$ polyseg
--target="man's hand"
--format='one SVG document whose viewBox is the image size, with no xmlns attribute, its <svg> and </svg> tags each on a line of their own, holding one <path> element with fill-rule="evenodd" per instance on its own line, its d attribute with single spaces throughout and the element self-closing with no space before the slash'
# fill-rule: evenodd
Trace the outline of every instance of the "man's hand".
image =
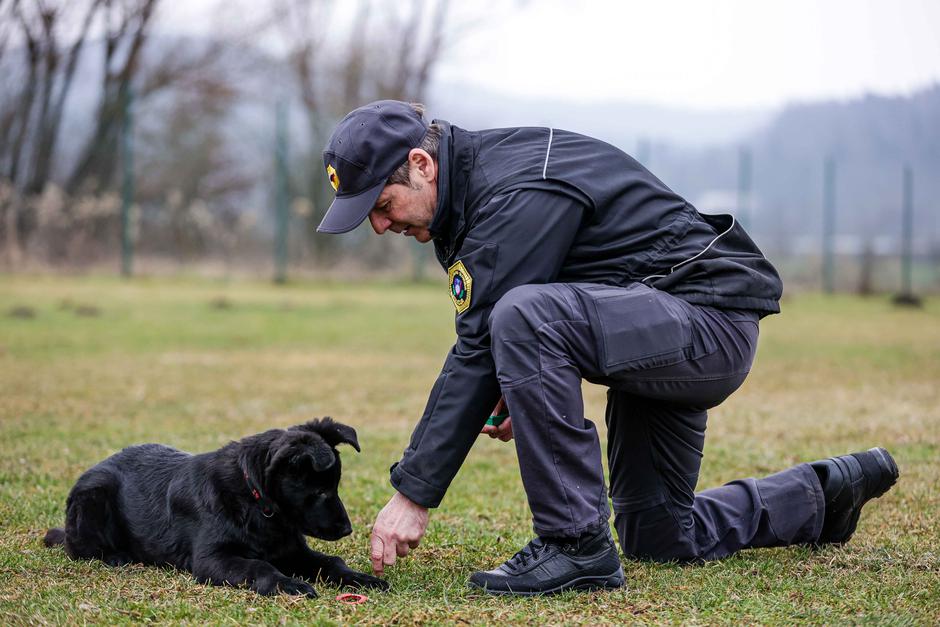
<svg viewBox="0 0 940 627">
<path fill-rule="evenodd" d="M 481 434 L 487 434 L 491 438 L 498 439 L 504 442 L 507 442 L 513 439 L 511 416 L 509 416 L 497 426 L 491 425 L 484 425 Z M 498 415 L 507 413 L 507 406 L 503 397 L 500 398 L 491 415 Z"/>
<path fill-rule="evenodd" d="M 413 502 L 397 491 L 377 517 L 372 529 L 371 542 L 371 560 L 374 573 L 378 576 L 383 576 L 385 565 L 393 565 L 398 557 L 405 557 L 412 548 L 416 548 L 426 531 L 428 520 L 428 509 Z"/>
</svg>

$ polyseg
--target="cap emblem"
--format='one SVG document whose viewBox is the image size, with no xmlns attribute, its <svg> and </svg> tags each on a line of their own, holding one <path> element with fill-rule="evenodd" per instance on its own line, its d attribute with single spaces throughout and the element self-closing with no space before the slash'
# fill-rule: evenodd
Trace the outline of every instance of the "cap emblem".
<svg viewBox="0 0 940 627">
<path fill-rule="evenodd" d="M 472 290 L 472 278 L 469 272 L 461 261 L 458 261 L 448 269 L 448 275 L 450 286 L 450 294 L 456 309 L 456 313 L 459 314 L 465 311 L 470 307 Z"/>
<path fill-rule="evenodd" d="M 328 165 L 326 169 L 328 174 L 330 183 L 335 191 L 338 191 L 340 181 L 335 169 L 332 165 Z"/>
</svg>

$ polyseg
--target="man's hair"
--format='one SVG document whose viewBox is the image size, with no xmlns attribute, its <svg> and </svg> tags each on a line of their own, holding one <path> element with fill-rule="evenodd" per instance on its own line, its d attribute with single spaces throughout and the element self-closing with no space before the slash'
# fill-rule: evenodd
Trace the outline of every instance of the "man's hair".
<svg viewBox="0 0 940 627">
<path fill-rule="evenodd" d="M 442 130 L 439 125 L 432 123 L 428 125 L 428 130 L 420 145 L 413 148 L 419 148 L 428 152 L 433 159 L 437 161 L 439 147 Z M 407 160 L 397 168 L 387 180 L 387 184 L 401 184 L 411 186 L 409 173 L 410 169 L 409 161 Z M 420 103 L 410 103 L 410 105 L 417 115 L 423 120 L 424 118 L 425 106 Z"/>
</svg>

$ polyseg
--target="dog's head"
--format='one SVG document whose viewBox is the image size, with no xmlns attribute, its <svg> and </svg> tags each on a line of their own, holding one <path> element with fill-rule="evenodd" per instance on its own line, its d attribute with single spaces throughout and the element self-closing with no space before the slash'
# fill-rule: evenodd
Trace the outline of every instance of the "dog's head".
<svg viewBox="0 0 940 627">
<path fill-rule="evenodd" d="M 290 427 L 272 441 L 268 450 L 263 482 L 268 496 L 276 505 L 280 515 L 297 525 L 305 535 L 334 541 L 351 533 L 351 524 L 344 506 L 338 495 L 338 486 L 341 475 L 341 461 L 336 446 L 343 443 L 350 444 L 359 452 L 360 448 L 354 428 L 326 418 Z"/>
</svg>

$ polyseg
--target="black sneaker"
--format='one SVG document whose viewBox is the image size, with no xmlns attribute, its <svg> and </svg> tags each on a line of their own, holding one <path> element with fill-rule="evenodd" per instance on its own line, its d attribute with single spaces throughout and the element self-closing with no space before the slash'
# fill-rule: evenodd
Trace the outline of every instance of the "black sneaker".
<svg viewBox="0 0 940 627">
<path fill-rule="evenodd" d="M 866 451 L 810 463 L 820 478 L 825 500 L 825 516 L 821 534 L 814 544 L 818 546 L 826 544 L 841 544 L 847 542 L 856 530 L 861 509 L 865 503 L 884 494 L 897 480 L 899 472 L 896 462 L 885 448 L 873 448 Z"/>
<path fill-rule="evenodd" d="M 619 588 L 623 583 L 624 577 L 619 556 L 608 527 L 604 525 L 600 530 L 577 539 L 563 540 L 536 538 L 511 558 L 494 570 L 472 573 L 469 582 L 470 586 L 482 589 L 491 594 L 535 595 L 552 594 L 571 589 Z"/>
</svg>

